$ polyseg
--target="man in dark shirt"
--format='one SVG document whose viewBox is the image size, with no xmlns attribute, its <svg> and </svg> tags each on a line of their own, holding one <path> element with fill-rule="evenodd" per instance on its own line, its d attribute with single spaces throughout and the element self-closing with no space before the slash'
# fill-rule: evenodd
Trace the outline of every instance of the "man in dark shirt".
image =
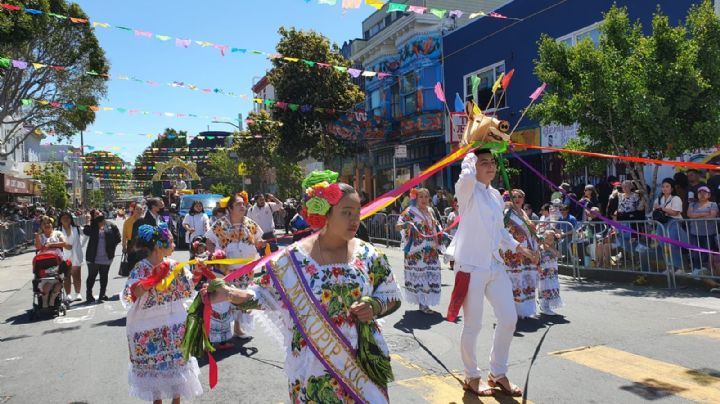
<svg viewBox="0 0 720 404">
<path fill-rule="evenodd" d="M 711 192 L 711 200 L 715 202 L 720 201 L 720 170 L 712 170 L 712 175 L 708 180 L 707 185 Z"/>
<path fill-rule="evenodd" d="M 697 195 L 699 187 L 707 185 L 701 180 L 700 172 L 697 169 L 691 168 L 687 170 L 688 186 L 688 203 L 692 203 L 697 201 L 698 199 Z"/>
</svg>

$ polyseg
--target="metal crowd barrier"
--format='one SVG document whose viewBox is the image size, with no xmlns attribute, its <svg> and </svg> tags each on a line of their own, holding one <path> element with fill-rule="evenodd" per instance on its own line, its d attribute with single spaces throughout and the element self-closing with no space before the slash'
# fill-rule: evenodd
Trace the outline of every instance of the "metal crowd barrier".
<svg viewBox="0 0 720 404">
<path fill-rule="evenodd" d="M 718 239 L 720 224 L 720 218 L 702 218 L 694 219 L 670 220 L 666 225 L 666 237 L 677 238 L 692 245 L 714 251 L 719 251 L 720 243 Z M 674 285 L 678 276 L 691 276 L 696 279 L 709 279 L 720 280 L 720 256 L 681 249 L 681 266 L 672 275 Z M 672 257 L 672 249 L 668 249 L 668 257 Z"/>
<path fill-rule="evenodd" d="M 24 220 L 22 221 L 10 223 L 0 226 L 0 256 L 4 257 L 5 255 L 15 253 L 19 250 L 34 242 L 33 221 L 29 220 Z"/>
</svg>

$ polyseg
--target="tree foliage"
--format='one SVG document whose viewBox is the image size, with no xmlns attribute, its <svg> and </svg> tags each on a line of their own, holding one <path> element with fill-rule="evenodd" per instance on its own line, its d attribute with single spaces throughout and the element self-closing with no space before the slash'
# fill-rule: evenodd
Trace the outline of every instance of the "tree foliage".
<svg viewBox="0 0 720 404">
<path fill-rule="evenodd" d="M 43 167 L 43 169 L 34 175 L 34 179 L 41 181 L 41 196 L 49 205 L 60 209 L 64 209 L 68 206 L 69 196 L 66 187 L 66 177 L 62 163 L 49 163 Z"/>
<path fill-rule="evenodd" d="M 626 9 L 613 6 L 605 15 L 600 28 L 601 36 L 597 47 L 587 38 L 571 48 L 547 35 L 539 40 L 539 54 L 535 69 L 538 78 L 549 85 L 540 103 L 531 110 L 531 114 L 543 123 L 580 124 L 578 145 L 588 150 L 623 155 L 645 155 L 656 158 L 673 158 L 687 150 L 711 146 L 717 142 L 720 128 L 720 21 L 714 12 L 712 3 L 708 0 L 690 9 L 685 24 L 673 27 L 659 9 L 654 15 L 651 35 L 644 35 L 640 22 L 631 23 Z M 643 165 L 631 164 L 631 174 L 644 184 Z"/>
<path fill-rule="evenodd" d="M 8 155 L 32 132 L 39 129 L 67 138 L 84 129 L 95 120 L 95 112 L 85 107 L 78 108 L 72 105 L 95 106 L 106 93 L 106 78 L 100 75 L 108 73 L 109 65 L 91 27 L 87 24 L 79 24 L 47 14 L 66 15 L 84 19 L 88 18 L 79 5 L 61 0 L 32 0 L 26 1 L 6 0 L 5 3 L 40 10 L 44 13 L 35 16 L 24 12 L 0 12 L 0 58 L 6 58 L 0 65 L 0 121 L 7 125 L 8 129 L 0 139 L 0 156 Z M 23 105 L 22 99 L 44 100 L 59 103 L 66 107 L 58 108 L 36 104 Z M 12 68 L 8 59 L 13 59 L 28 62 L 28 69 Z M 61 70 L 44 67 L 34 69 L 31 63 L 65 67 Z M 94 72 L 99 75 L 89 75 L 85 72 Z"/>
<path fill-rule="evenodd" d="M 100 189 L 96 189 L 91 191 L 89 197 L 90 207 L 95 208 L 103 208 L 105 203 L 105 194 L 104 190 Z"/>
<path fill-rule="evenodd" d="M 336 115 L 314 110 L 308 113 L 278 108 L 274 108 L 273 117 L 284 124 L 279 130 L 280 139 L 279 152 L 288 161 L 295 163 L 307 157 L 312 157 L 327 162 L 334 156 L 347 154 L 344 143 L 327 131 L 327 124 L 338 118 L 338 113 L 348 110 L 364 99 L 362 91 L 351 82 L 349 74 L 332 68 L 320 68 L 309 61 L 319 61 L 333 65 L 350 67 L 350 62 L 340 55 L 337 45 L 331 45 L 327 38 L 316 32 L 308 32 L 281 27 L 278 31 L 281 37 L 276 49 L 282 55 L 299 59 L 293 62 L 283 58 L 273 58 L 273 68 L 268 74 L 269 81 L 274 86 L 277 100 L 285 102 L 337 110 Z"/>
<path fill-rule="evenodd" d="M 210 187 L 211 192 L 226 195 L 241 191 L 243 189 L 242 178 L 238 174 L 238 162 L 230 156 L 230 151 L 226 149 L 222 149 L 211 152 L 206 167 L 206 173 L 212 179 L 212 183 Z"/>
</svg>

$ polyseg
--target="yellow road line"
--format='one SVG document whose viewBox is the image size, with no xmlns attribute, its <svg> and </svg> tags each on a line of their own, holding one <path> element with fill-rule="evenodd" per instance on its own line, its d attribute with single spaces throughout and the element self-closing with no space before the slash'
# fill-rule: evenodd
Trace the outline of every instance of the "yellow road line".
<svg viewBox="0 0 720 404">
<path fill-rule="evenodd" d="M 425 400 L 425 402 L 441 404 L 452 403 L 450 404 L 469 403 L 518 403 L 522 402 L 522 398 L 514 398 L 506 396 L 499 392 L 493 397 L 478 397 L 470 393 L 464 391 L 460 382 L 457 378 L 462 379 L 462 375 L 459 374 L 455 376 L 451 375 L 434 375 L 424 376 L 398 381 L 392 384 L 408 388 Z M 532 404 L 531 400 L 526 402 Z M 394 390 L 391 384 L 391 391 Z"/>
<path fill-rule="evenodd" d="M 681 397 L 698 402 L 720 402 L 720 378 L 701 371 L 690 369 L 603 346 L 595 346 L 555 352 L 551 354 L 597 370 Z"/>
<path fill-rule="evenodd" d="M 424 368 L 397 354 L 390 354 L 391 360 L 398 363 L 403 366 L 409 369 L 415 370 L 419 372 L 424 375 L 428 375 L 432 373 Z"/>
<path fill-rule="evenodd" d="M 669 334 L 680 335 L 692 335 L 706 337 L 716 339 L 720 339 L 720 328 L 706 327 L 699 327 L 695 328 L 692 328 L 676 330 L 668 332 Z"/>
</svg>

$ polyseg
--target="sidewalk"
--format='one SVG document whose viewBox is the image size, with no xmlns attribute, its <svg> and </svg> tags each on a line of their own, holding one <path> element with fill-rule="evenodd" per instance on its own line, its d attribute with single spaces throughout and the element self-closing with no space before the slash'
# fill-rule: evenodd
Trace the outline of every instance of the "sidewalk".
<svg viewBox="0 0 720 404">
<path fill-rule="evenodd" d="M 3 260 L 0 260 L 0 305 L 16 292 L 33 279 L 32 266 L 32 260 L 34 256 L 34 252 L 28 252 L 21 254 L 7 257 Z M 31 301 L 31 297 L 28 297 L 28 301 Z"/>
</svg>

